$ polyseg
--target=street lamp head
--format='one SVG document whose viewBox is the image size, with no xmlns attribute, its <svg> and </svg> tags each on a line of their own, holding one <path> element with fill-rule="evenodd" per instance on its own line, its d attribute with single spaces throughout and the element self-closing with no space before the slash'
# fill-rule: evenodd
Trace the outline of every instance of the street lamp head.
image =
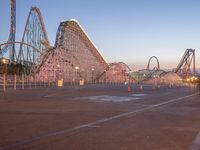
<svg viewBox="0 0 200 150">
<path fill-rule="evenodd" d="M 2 59 L 2 61 L 5 65 L 6 62 L 6 59 L 4 59 L 6 58 Z"/>
<path fill-rule="evenodd" d="M 2 63 L 4 64 L 8 64 L 9 62 L 9 60 L 5 58 L 2 58 Z"/>
<path fill-rule="evenodd" d="M 75 69 L 78 70 L 79 68 L 80 67 L 76 66 Z"/>
<path fill-rule="evenodd" d="M 58 63 L 57 65 L 58 69 L 60 66 Z"/>
</svg>

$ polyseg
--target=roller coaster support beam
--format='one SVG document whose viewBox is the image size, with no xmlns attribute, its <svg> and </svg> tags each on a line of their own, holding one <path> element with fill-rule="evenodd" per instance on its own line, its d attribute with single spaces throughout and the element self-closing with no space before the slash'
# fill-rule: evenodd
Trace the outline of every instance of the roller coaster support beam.
<svg viewBox="0 0 200 150">
<path fill-rule="evenodd" d="M 22 42 L 14 41 L 16 42 L 8 42 L 0 44 L 0 52 L 2 50 L 1 47 L 5 45 L 19 44 L 26 45 L 32 48 L 41 54 L 42 54 L 40 51 L 40 50 L 29 44 Z"/>
</svg>

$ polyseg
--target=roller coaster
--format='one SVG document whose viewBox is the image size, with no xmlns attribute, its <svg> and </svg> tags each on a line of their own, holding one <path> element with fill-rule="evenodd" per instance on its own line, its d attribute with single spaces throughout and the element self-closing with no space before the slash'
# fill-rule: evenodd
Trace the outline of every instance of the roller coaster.
<svg viewBox="0 0 200 150">
<path fill-rule="evenodd" d="M 160 64 L 158 58 L 155 56 L 150 57 L 147 68 L 134 72 L 125 63 L 121 62 L 108 63 L 100 53 L 86 32 L 77 20 L 73 19 L 65 21 L 61 21 L 57 31 L 56 38 L 54 46 L 50 46 L 42 15 L 38 7 L 32 7 L 29 11 L 22 39 L 21 41 L 15 41 L 16 23 L 16 0 L 10 0 L 11 11 L 10 20 L 10 34 L 7 42 L 0 44 L 1 73 L 5 72 L 5 68 L 2 60 L 9 54 L 8 61 L 9 59 L 7 74 L 24 74 L 32 77 L 38 81 L 42 81 L 46 82 L 55 81 L 61 78 L 65 82 L 77 82 L 81 79 L 84 79 L 88 83 L 99 83 L 103 82 L 122 83 L 126 81 L 139 82 L 144 82 L 156 77 L 161 77 L 169 73 L 161 69 L 160 68 Z M 187 78 L 188 76 L 195 75 L 195 49 L 187 49 L 177 67 L 172 72 L 178 75 L 182 78 Z M 157 66 L 150 68 L 150 64 L 153 59 L 157 61 Z"/>
<path fill-rule="evenodd" d="M 186 50 L 182 58 L 177 67 L 174 71 L 174 72 L 178 74 L 182 77 L 185 78 L 192 75 L 195 75 L 195 50 L 193 49 L 186 49 Z M 193 64 L 193 66 L 191 71 L 191 67 Z"/>
<path fill-rule="evenodd" d="M 160 69 L 160 65 L 159 60 L 156 56 L 151 56 L 149 59 L 146 69 L 139 70 L 135 72 L 133 72 L 132 71 L 131 76 L 136 79 L 137 82 L 144 82 L 156 77 L 159 77 L 167 72 L 163 71 L 165 70 Z M 151 70 L 150 66 L 151 62 L 154 58 L 156 60 L 157 66 L 154 66 Z"/>
<path fill-rule="evenodd" d="M 136 72 L 132 72 L 131 75 L 132 77 L 136 79 L 136 81 L 141 82 L 147 81 L 152 79 L 156 77 L 160 77 L 167 76 L 167 74 L 173 74 L 174 76 L 178 75 L 179 76 L 181 80 L 185 80 L 189 77 L 197 75 L 195 73 L 195 50 L 193 49 L 186 49 L 186 50 L 179 63 L 177 67 L 171 71 L 165 71 L 161 69 L 160 68 L 160 64 L 158 58 L 155 56 L 150 57 L 150 58 L 148 62 L 147 68 L 145 69 L 140 70 Z M 151 70 L 150 65 L 152 59 L 155 59 L 157 63 L 157 66 L 154 66 Z M 192 65 L 192 69 L 191 67 Z"/>
<path fill-rule="evenodd" d="M 41 63 L 42 59 L 41 55 L 42 56 L 45 55 L 45 51 L 42 51 L 46 48 L 44 43 L 49 43 L 46 31 L 40 10 L 36 7 L 32 7 L 29 12 L 24 31 L 23 36 L 21 41 L 15 41 L 16 23 L 16 1 L 14 0 L 10 0 L 11 10 L 11 14 L 10 33 L 8 41 L 5 43 L 0 44 L 0 55 L 1 59 L 2 59 L 8 55 L 7 53 L 9 52 L 9 56 L 8 73 L 14 74 L 14 73 L 18 74 L 23 73 L 27 74 L 31 74 L 33 71 L 34 66 L 36 66 Z"/>
</svg>

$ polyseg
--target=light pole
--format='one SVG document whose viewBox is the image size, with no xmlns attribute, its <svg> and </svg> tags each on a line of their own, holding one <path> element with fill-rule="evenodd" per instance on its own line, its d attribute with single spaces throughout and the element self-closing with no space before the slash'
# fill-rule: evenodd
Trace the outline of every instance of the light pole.
<svg viewBox="0 0 200 150">
<path fill-rule="evenodd" d="M 7 74 L 7 64 L 9 63 L 9 59 L 7 59 L 3 57 L 2 60 L 3 65 L 4 63 L 4 87 L 3 85 L 4 89 L 3 87 L 4 91 L 6 90 L 6 86 Z"/>
<path fill-rule="evenodd" d="M 143 83 L 146 77 L 146 74 L 144 72 L 143 77 Z"/>
<path fill-rule="evenodd" d="M 58 87 L 59 74 L 59 72 L 60 64 L 57 64 L 56 68 L 57 66 L 56 73 L 56 78 L 55 76 L 57 84 Z"/>
<path fill-rule="evenodd" d="M 58 74 L 57 78 L 59 79 L 59 76 L 60 72 L 59 74 L 60 70 L 60 64 L 57 64 L 57 70 Z"/>
<path fill-rule="evenodd" d="M 4 59 L 3 57 L 2 62 L 5 66 L 4 72 L 7 76 L 7 65 L 9 62 L 9 60 L 5 58 Z"/>
<path fill-rule="evenodd" d="M 78 85 L 78 73 L 79 67 L 77 65 L 75 68 L 76 72 L 76 76 L 75 74 L 77 82 Z"/>
</svg>

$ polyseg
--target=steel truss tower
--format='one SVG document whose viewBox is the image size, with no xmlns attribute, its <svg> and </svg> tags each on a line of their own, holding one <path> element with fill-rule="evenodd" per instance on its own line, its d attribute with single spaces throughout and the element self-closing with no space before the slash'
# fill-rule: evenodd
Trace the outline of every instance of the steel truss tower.
<svg viewBox="0 0 200 150">
<path fill-rule="evenodd" d="M 8 40 L 8 42 L 15 42 L 16 25 L 16 0 L 10 0 L 11 12 L 10 18 L 11 16 L 10 23 L 10 32 Z M 16 59 L 16 57 L 15 44 L 9 44 L 5 46 L 5 48 L 4 46 L 0 52 L 0 57 L 3 57 L 8 51 L 9 53 L 9 58 L 11 62 L 14 62 Z"/>
</svg>

